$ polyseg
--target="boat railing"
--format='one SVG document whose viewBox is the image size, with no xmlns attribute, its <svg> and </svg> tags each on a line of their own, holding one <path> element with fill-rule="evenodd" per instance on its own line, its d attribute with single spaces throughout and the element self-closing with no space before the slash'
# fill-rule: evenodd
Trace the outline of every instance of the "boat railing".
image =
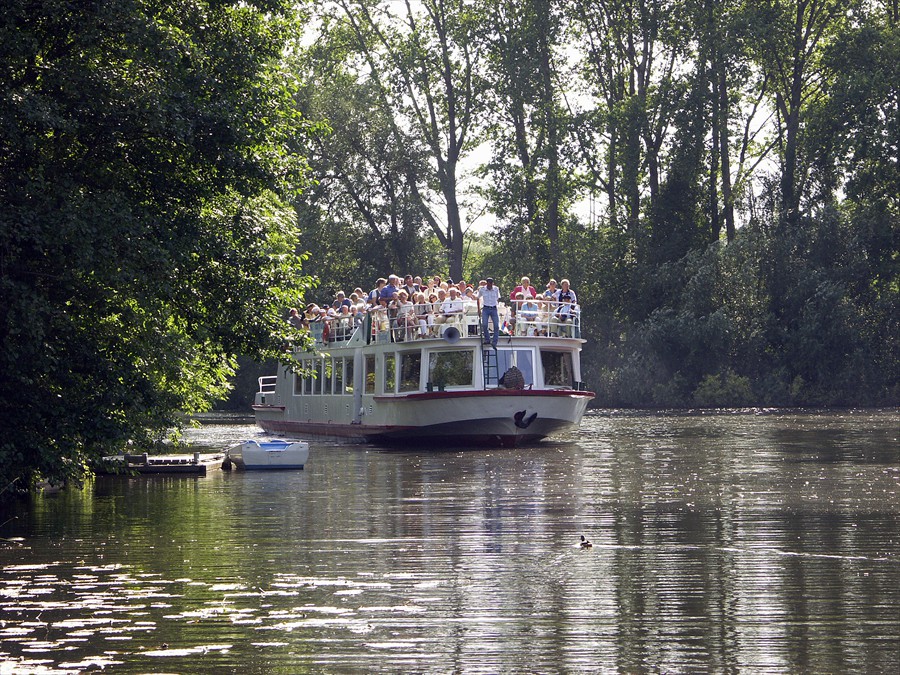
<svg viewBox="0 0 900 675">
<path fill-rule="evenodd" d="M 513 303 L 512 330 L 512 335 L 525 336 L 580 337 L 580 307 L 577 303 L 563 302 L 540 297 L 530 300 L 517 300 Z"/>
<path fill-rule="evenodd" d="M 352 339 L 355 333 L 365 320 L 364 315 L 349 315 L 309 321 L 309 333 L 317 344 L 336 343 L 346 342 Z"/>
<path fill-rule="evenodd" d="M 482 333 L 481 310 L 473 303 L 465 303 L 462 313 L 443 315 L 432 305 L 414 305 L 406 311 L 382 307 L 371 308 L 367 312 L 312 321 L 309 325 L 310 332 L 316 343 L 322 345 L 347 343 L 361 333 L 367 343 L 403 342 L 421 339 L 446 337 L 448 329 L 454 328 L 460 337 L 480 337 Z M 498 311 L 501 335 L 537 337 L 580 337 L 580 305 L 538 298 L 531 301 L 516 300 L 509 305 L 501 302 Z"/>
<path fill-rule="evenodd" d="M 259 387 L 258 392 L 264 394 L 273 393 L 276 391 L 277 375 L 275 376 L 262 376 L 258 378 L 258 383 Z"/>
</svg>

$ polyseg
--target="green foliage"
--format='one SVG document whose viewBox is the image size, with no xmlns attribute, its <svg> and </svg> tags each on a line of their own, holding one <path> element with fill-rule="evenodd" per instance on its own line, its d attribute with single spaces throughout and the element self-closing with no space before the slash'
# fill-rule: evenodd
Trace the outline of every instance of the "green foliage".
<svg viewBox="0 0 900 675">
<path fill-rule="evenodd" d="M 569 276 L 583 306 L 584 379 L 598 390 L 600 405 L 669 406 L 745 404 L 788 405 L 890 404 L 898 401 L 898 263 L 898 46 L 896 9 L 884 3 L 709 0 L 594 2 L 480 0 L 463 4 L 475 35 L 447 31 L 447 47 L 453 55 L 466 54 L 468 71 L 482 87 L 476 136 L 465 137 L 489 150 L 478 169 L 475 193 L 498 223 L 491 233 L 468 238 L 463 275 L 470 280 L 491 274 L 505 291 L 526 274 L 540 287 L 551 276 Z M 418 271 L 432 262 L 425 244 L 408 233 L 418 228 L 415 186 L 426 182 L 436 195 L 446 133 L 439 139 L 412 132 L 411 107 L 423 89 L 407 85 L 423 46 L 406 42 L 389 68 L 373 31 L 348 29 L 354 13 L 344 11 L 342 29 L 326 31 L 334 41 L 314 46 L 317 62 L 335 64 L 315 92 L 321 113 L 342 130 L 328 150 L 345 165 L 323 165 L 324 181 L 339 177 L 358 190 L 353 201 L 324 191 L 310 234 L 319 242 L 330 232 L 344 233 L 344 248 L 330 244 L 318 260 L 350 277 L 398 268 Z M 375 86 L 360 58 L 362 44 L 378 57 L 379 72 L 393 74 Z M 376 99 L 388 82 L 405 122 Z M 347 7 L 385 10 L 386 2 L 343 3 Z M 353 211 L 377 215 L 367 221 L 346 216 Z M 437 58 L 420 75 L 428 82 Z M 387 42 L 413 33 L 398 30 Z"/>
<path fill-rule="evenodd" d="M 751 384 L 748 377 L 740 376 L 729 369 L 725 371 L 714 375 L 708 375 L 703 379 L 695 390 L 693 396 L 695 404 L 702 407 L 745 407 L 751 405 L 754 401 L 754 395 L 751 389 Z"/>
<path fill-rule="evenodd" d="M 276 356 L 289 335 L 283 315 L 309 282 L 300 273 L 295 216 L 285 202 L 301 187 L 306 166 L 291 146 L 311 129 L 295 111 L 290 83 L 279 63 L 285 43 L 298 25 L 290 3 L 270 1 L 229 4 L 196 0 L 160 3 L 143 0 L 73 3 L 48 1 L 7 3 L 0 23 L 0 249 L 0 481 L 4 485 L 15 478 L 79 479 L 88 460 L 132 442 L 147 443 L 170 429 L 180 413 L 207 409 L 210 399 L 223 395 L 237 355 Z"/>
<path fill-rule="evenodd" d="M 328 220 L 361 223 L 370 232 L 373 255 L 382 255 L 381 270 L 393 265 L 395 253 L 400 267 L 412 268 L 410 244 L 416 244 L 417 230 L 424 229 L 441 243 L 450 275 L 461 277 L 464 247 L 459 165 L 474 149 L 481 117 L 483 87 L 472 55 L 475 26 L 468 3 L 457 0 L 391 4 L 369 0 L 343 0 L 317 5 L 316 41 L 297 58 L 297 70 L 310 75 L 310 87 L 300 104 L 329 119 L 335 140 L 316 146 L 314 154 L 326 180 L 319 204 L 329 209 Z"/>
<path fill-rule="evenodd" d="M 595 372 L 603 385 L 599 390 L 602 404 L 639 406 L 726 405 L 811 405 L 896 404 L 900 369 L 897 361 L 900 306 L 896 289 L 883 290 L 870 283 L 859 283 L 872 250 L 852 218 L 834 213 L 806 222 L 790 236 L 775 233 L 777 228 L 746 226 L 730 246 L 712 248 L 658 268 L 653 287 L 658 306 L 646 319 L 630 326 L 619 325 L 617 333 L 599 332 L 601 343 L 588 350 L 601 367 L 598 372 L 589 368 L 588 380 Z"/>
</svg>

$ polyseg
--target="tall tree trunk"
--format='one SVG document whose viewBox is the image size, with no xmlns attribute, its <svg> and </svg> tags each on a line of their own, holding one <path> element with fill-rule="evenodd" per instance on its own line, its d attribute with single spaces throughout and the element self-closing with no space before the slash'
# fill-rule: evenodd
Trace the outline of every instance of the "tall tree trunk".
<svg viewBox="0 0 900 675">
<path fill-rule="evenodd" d="M 463 259 L 464 245 L 461 216 L 457 197 L 456 172 L 455 162 L 447 162 L 448 166 L 441 177 L 441 187 L 446 203 L 447 225 L 447 247 L 449 274 L 456 282 L 463 278 Z"/>
<path fill-rule="evenodd" d="M 703 97 L 708 100 L 710 109 L 709 119 L 711 140 L 709 149 L 708 170 L 708 217 L 710 224 L 710 242 L 718 241 L 721 231 L 721 223 L 718 186 L 720 169 L 720 153 L 719 140 L 721 115 L 719 90 L 720 84 L 717 74 L 719 51 L 716 44 L 718 36 L 715 8 L 715 0 L 705 0 L 705 15 L 706 29 L 703 35 L 704 45 L 701 52 L 704 62 L 701 77 Z"/>
<path fill-rule="evenodd" d="M 709 157 L 708 198 L 708 215 L 710 222 L 710 238 L 712 242 L 718 240 L 722 228 L 719 206 L 719 196 L 718 187 L 721 161 L 719 144 L 720 124 L 720 115 L 718 93 L 718 81 L 713 81 L 712 88 L 711 113 L 710 117 L 711 125 L 711 144 Z"/>
<path fill-rule="evenodd" d="M 792 88 L 790 94 L 792 101 L 784 110 L 783 163 L 781 181 L 781 206 L 786 225 L 793 227 L 799 223 L 799 193 L 797 189 L 797 156 L 799 137 L 799 86 Z M 794 101 L 796 93 L 796 108 Z"/>
<path fill-rule="evenodd" d="M 726 66 L 721 50 L 717 48 L 716 68 L 717 72 L 719 101 L 718 111 L 720 116 L 719 125 L 719 135 L 723 208 L 726 233 L 726 240 L 729 242 L 733 241 L 736 233 L 735 228 L 734 200 L 732 191 L 730 157 L 729 126 L 729 101 L 727 85 Z"/>
<path fill-rule="evenodd" d="M 617 191 L 618 187 L 617 174 L 617 165 L 616 158 L 618 150 L 618 135 L 614 125 L 610 130 L 610 138 L 607 157 L 607 194 L 608 202 L 610 227 L 615 230 L 618 226 L 618 208 Z"/>
<path fill-rule="evenodd" d="M 542 273 L 547 278 L 560 271 L 560 263 L 558 259 L 559 245 L 560 192 L 561 182 L 559 160 L 559 147 L 558 115 L 556 110 L 551 59 L 551 50 L 546 29 L 548 22 L 542 22 L 538 42 L 539 65 L 541 72 L 541 88 L 540 99 L 547 135 L 546 149 L 548 165 L 546 180 L 546 196 L 547 206 L 545 220 L 548 255 L 545 261 L 547 266 Z M 538 2 L 536 8 L 541 15 L 548 16 L 550 11 L 549 3 Z"/>
</svg>

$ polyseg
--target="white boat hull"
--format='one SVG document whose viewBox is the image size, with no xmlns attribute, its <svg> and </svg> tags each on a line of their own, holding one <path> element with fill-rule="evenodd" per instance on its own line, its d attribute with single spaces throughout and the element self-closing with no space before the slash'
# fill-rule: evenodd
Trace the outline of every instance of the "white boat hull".
<svg viewBox="0 0 900 675">
<path fill-rule="evenodd" d="M 535 442 L 559 432 L 578 427 L 591 396 L 589 392 L 565 391 L 539 391 L 489 390 L 481 391 L 439 392 L 415 394 L 402 397 L 379 397 L 378 404 L 389 424 L 366 423 L 348 424 L 285 419 L 284 410 L 274 405 L 267 410 L 256 407 L 257 422 L 268 434 L 299 434 L 317 437 L 343 437 L 351 440 L 407 444 L 516 446 Z"/>
<path fill-rule="evenodd" d="M 415 340 L 384 329 L 374 322 L 360 327 L 347 339 L 332 341 L 320 333 L 313 352 L 299 350 L 294 354 L 299 367 L 294 369 L 282 364 L 277 375 L 262 377 L 253 407 L 257 422 L 268 434 L 414 445 L 422 449 L 440 446 L 488 445 L 515 446 L 536 442 L 556 433 L 577 428 L 593 393 L 585 390 L 579 362 L 582 339 L 562 335 L 506 336 L 494 347 L 484 347 L 475 324 Z"/>
<path fill-rule="evenodd" d="M 300 469 L 304 468 L 309 456 L 309 446 L 307 442 L 271 441 L 258 442 L 250 440 L 229 449 L 227 459 L 237 468 L 243 470 Z"/>
</svg>

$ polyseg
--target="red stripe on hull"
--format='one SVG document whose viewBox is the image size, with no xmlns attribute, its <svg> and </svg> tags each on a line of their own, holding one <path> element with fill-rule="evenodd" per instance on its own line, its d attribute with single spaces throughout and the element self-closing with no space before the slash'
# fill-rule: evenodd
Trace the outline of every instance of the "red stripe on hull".
<svg viewBox="0 0 900 675">
<path fill-rule="evenodd" d="M 375 396 L 375 400 L 391 400 L 406 399 L 419 401 L 431 399 L 454 398 L 510 397 L 516 398 L 523 397 L 580 397 L 595 398 L 595 393 L 590 391 L 570 390 L 490 389 L 488 390 L 473 390 L 415 393 L 404 396 Z"/>
</svg>

